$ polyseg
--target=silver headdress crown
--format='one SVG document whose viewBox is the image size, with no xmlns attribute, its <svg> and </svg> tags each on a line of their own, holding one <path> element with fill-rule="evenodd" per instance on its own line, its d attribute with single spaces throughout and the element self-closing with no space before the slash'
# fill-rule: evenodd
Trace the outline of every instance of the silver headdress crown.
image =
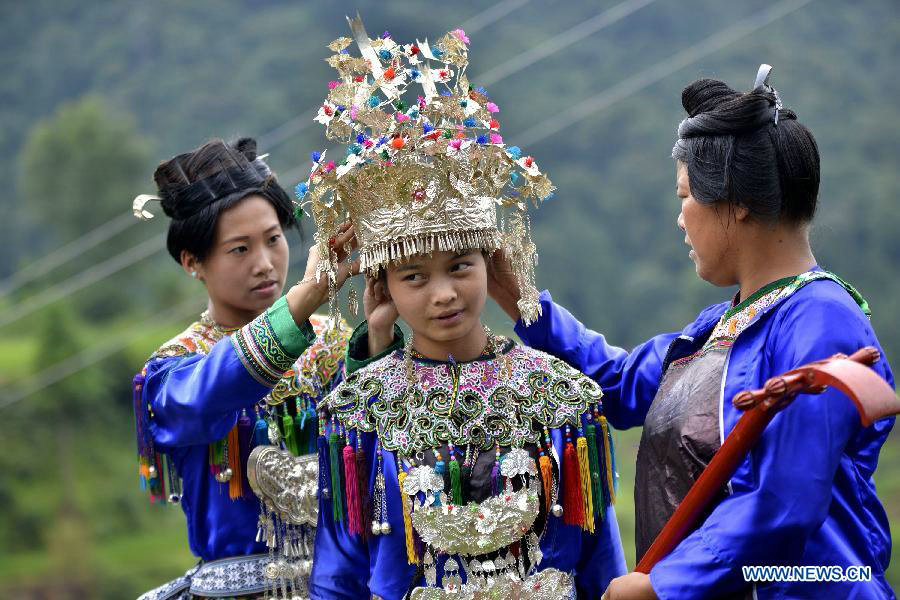
<svg viewBox="0 0 900 600">
<path fill-rule="evenodd" d="M 465 74 L 469 39 L 461 29 L 448 33 L 432 46 L 426 40 L 400 46 L 388 34 L 370 40 L 358 15 L 349 21 L 353 38 L 339 38 L 327 46 L 336 53 L 326 61 L 338 71 L 339 79 L 329 83 L 329 94 L 314 119 L 326 126 L 326 138 L 347 144 L 345 157 L 337 164 L 314 152 L 311 176 L 296 188 L 298 205 L 312 213 L 318 229 L 316 239 L 324 258 L 318 269 L 333 280 L 337 267 L 335 255 L 329 251 L 328 242 L 347 218 L 353 221 L 360 246 L 361 267 L 372 275 L 389 263 L 420 253 L 478 248 L 491 252 L 502 248 L 511 260 L 521 292 L 519 309 L 526 324 L 539 316 L 538 295 L 533 281 L 537 257 L 526 209 L 551 196 L 554 187 L 530 156 L 523 156 L 519 148 L 505 146 L 495 115 L 499 110 L 482 88 L 472 88 Z M 346 49 L 355 41 L 362 57 L 352 57 Z M 421 87 L 413 100 L 413 84 Z"/>
</svg>

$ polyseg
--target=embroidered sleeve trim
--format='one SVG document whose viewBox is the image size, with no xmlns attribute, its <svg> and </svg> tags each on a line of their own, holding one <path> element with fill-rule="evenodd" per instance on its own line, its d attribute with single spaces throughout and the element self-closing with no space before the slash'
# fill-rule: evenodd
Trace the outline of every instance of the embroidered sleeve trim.
<svg viewBox="0 0 900 600">
<path fill-rule="evenodd" d="M 284 323 L 278 323 L 286 306 L 286 301 L 283 296 L 278 302 L 261 315 L 234 333 L 230 340 L 240 360 L 247 370 L 258 382 L 269 387 L 274 387 L 286 372 L 291 369 L 297 359 L 314 340 L 315 336 L 311 326 L 307 322 L 301 329 L 290 323 L 295 330 L 287 335 L 278 329 L 285 329 Z M 290 348 L 283 342 L 290 335 Z M 302 334 L 305 345 L 297 338 L 298 334 Z"/>
</svg>

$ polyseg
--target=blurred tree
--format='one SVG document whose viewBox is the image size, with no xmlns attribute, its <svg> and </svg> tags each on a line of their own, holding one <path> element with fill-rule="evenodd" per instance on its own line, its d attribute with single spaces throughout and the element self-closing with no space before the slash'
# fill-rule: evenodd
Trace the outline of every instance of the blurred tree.
<svg viewBox="0 0 900 600">
<path fill-rule="evenodd" d="M 32 230 L 41 234 L 57 247 L 126 212 L 137 190 L 146 189 L 147 172 L 150 161 L 150 144 L 135 128 L 130 118 L 112 111 L 99 97 L 89 96 L 74 103 L 63 104 L 52 117 L 38 122 L 29 133 L 21 154 L 20 187 L 26 216 L 31 222 Z M 121 312 L 121 305 L 130 299 L 120 281 L 107 280 L 77 297 L 77 307 L 81 316 L 94 320 L 104 319 Z M 135 244 L 136 240 L 130 235 L 120 235 L 55 272 L 52 281 L 58 282 Z M 141 239 L 158 229 L 157 225 L 142 231 Z"/>
<path fill-rule="evenodd" d="M 140 136 L 129 118 L 116 114 L 97 97 L 89 96 L 75 103 L 63 104 L 52 117 L 38 122 L 30 131 L 22 152 L 21 169 L 21 185 L 23 204 L 34 218 L 57 233 L 61 241 L 67 241 L 124 212 L 125 201 L 145 178 L 150 152 L 149 143 Z"/>
</svg>

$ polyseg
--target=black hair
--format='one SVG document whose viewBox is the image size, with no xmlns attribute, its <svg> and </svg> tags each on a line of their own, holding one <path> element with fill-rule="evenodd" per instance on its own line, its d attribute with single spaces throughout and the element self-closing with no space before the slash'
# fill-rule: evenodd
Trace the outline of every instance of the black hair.
<svg viewBox="0 0 900 600">
<path fill-rule="evenodd" d="M 671 155 L 686 164 L 692 195 L 700 203 L 709 204 L 723 202 L 746 207 L 755 218 L 768 223 L 782 221 L 798 225 L 811 221 L 815 214 L 820 176 L 820 163 L 817 145 L 811 132 L 798 121 L 794 112 L 781 106 L 777 93 L 770 86 L 762 85 L 746 93 L 737 92 L 721 81 L 701 78 L 687 86 L 682 93 L 682 104 L 688 116 L 678 127 L 679 138 Z"/>
<path fill-rule="evenodd" d="M 282 228 L 296 226 L 291 199 L 262 159 L 257 156 L 256 141 L 251 138 L 242 138 L 231 144 L 214 138 L 192 151 L 174 157 L 160 164 L 154 174 L 163 210 L 171 219 L 167 237 L 167 248 L 171 256 L 180 264 L 182 251 L 187 251 L 201 262 L 205 259 L 213 245 L 216 226 L 222 213 L 250 195 L 258 195 L 268 200 L 275 210 Z"/>
</svg>

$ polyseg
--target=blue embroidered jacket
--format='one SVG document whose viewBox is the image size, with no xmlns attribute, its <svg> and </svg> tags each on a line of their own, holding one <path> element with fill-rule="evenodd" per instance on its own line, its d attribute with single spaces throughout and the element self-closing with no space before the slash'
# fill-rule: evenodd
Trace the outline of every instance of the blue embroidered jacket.
<svg viewBox="0 0 900 600">
<path fill-rule="evenodd" d="M 893 417 L 863 428 L 854 405 L 837 390 L 828 390 L 825 394 L 800 396 L 771 422 L 758 444 L 731 479 L 729 494 L 694 532 L 650 572 L 651 582 L 659 598 L 666 600 L 716 597 L 748 590 L 741 571 L 744 565 L 870 565 L 873 579 L 865 583 L 837 582 L 775 582 L 756 585 L 756 598 L 895 598 L 883 575 L 890 559 L 891 539 L 887 515 L 876 495 L 874 478 L 879 452 L 893 426 Z M 721 439 L 733 429 L 742 414 L 730 401 L 741 390 L 761 388 L 768 378 L 839 352 L 849 354 L 866 345 L 880 346 L 868 319 L 848 292 L 835 281 L 814 280 L 756 315 L 734 341 L 729 353 L 719 403 Z M 519 321 L 515 330 L 525 343 L 560 357 L 597 381 L 604 390 L 605 413 L 615 428 L 641 426 L 668 365 L 699 350 L 731 303 L 709 306 L 681 332 L 657 336 L 629 351 L 608 344 L 604 336 L 586 328 L 545 292 L 541 294 L 542 317 L 528 328 Z M 895 381 L 884 358 L 874 368 L 893 386 Z"/>
<path fill-rule="evenodd" d="M 447 441 L 468 462 L 467 442 L 475 441 L 471 448 L 486 445 L 463 480 L 465 512 L 476 511 L 474 502 L 482 503 L 493 495 L 491 469 L 495 459 L 494 447 L 507 453 L 513 439 L 525 439 L 536 456 L 536 447 L 549 442 L 553 465 L 553 493 L 562 505 L 568 479 L 559 477 L 566 467 L 567 423 L 571 424 L 572 440 L 584 432 L 597 432 L 600 472 L 590 502 L 595 502 L 590 532 L 578 525 L 566 524 L 564 517 L 547 515 L 544 494 L 540 494 L 539 543 L 543 556 L 536 568 L 547 577 L 553 573 L 578 589 L 580 597 L 598 597 L 611 579 L 625 573 L 624 557 L 613 507 L 609 504 L 612 484 L 612 448 L 603 439 L 598 418 L 590 414 L 589 405 L 599 408 L 601 391 L 588 379 L 564 363 L 539 352 L 508 342 L 502 354 L 510 357 L 510 372 L 504 372 L 503 356 L 490 355 L 468 362 L 455 363 L 413 359 L 421 393 L 410 394 L 402 351 L 387 352 L 365 368 L 352 372 L 323 405 L 331 415 L 325 435 L 332 435 L 338 448 L 320 451 L 319 518 L 310 593 L 316 599 L 364 600 L 372 597 L 399 600 L 413 587 L 427 584 L 430 546 L 413 542 L 409 500 L 401 487 L 404 476 L 415 477 L 408 458 L 418 455 L 418 464 L 451 464 Z M 363 506 L 362 534 L 352 532 L 349 486 L 358 484 L 346 477 L 347 452 L 366 456 L 358 490 Z M 464 560 L 454 551 L 434 552 L 434 582 L 447 589 L 450 559 L 455 574 Z M 365 332 L 363 324 L 350 342 L 348 373 L 357 342 Z M 490 533 L 499 537 L 513 531 L 516 545 L 528 526 Z M 372 520 L 390 525 L 386 533 L 369 535 Z M 551 598 L 558 580 L 542 580 L 547 597 Z M 502 555 L 513 540 L 494 543 Z M 440 490 L 451 476 L 441 467 Z M 411 562 L 424 560 L 425 577 Z M 447 548 L 466 540 L 443 540 Z M 376 486 L 384 478 L 383 496 Z M 501 598 L 510 592 L 494 588 Z M 498 586 L 507 576 L 497 575 Z M 521 561 L 527 552 L 522 544 Z"/>
<path fill-rule="evenodd" d="M 219 329 L 207 316 L 158 350 L 147 363 L 143 373 L 136 378 L 135 402 L 142 480 L 156 500 L 163 501 L 173 492 L 178 492 L 178 477 L 182 485 L 180 502 L 186 516 L 190 550 L 205 561 L 266 552 L 265 543 L 255 541 L 261 504 L 250 489 L 244 471 L 257 418 L 254 408 L 268 395 L 275 402 L 297 397 L 313 406 L 339 381 L 349 330 L 326 335 L 324 319 L 315 315 L 301 327 L 296 327 L 283 296 L 270 309 L 242 328 L 232 332 Z M 230 482 L 219 483 L 213 473 L 215 448 L 227 445 L 223 442 L 234 430 L 240 449 L 239 472 L 232 477 L 242 479 L 241 493 L 229 495 Z M 315 419 L 310 419 L 310 448 L 300 448 L 300 453 L 315 452 Z"/>
</svg>

